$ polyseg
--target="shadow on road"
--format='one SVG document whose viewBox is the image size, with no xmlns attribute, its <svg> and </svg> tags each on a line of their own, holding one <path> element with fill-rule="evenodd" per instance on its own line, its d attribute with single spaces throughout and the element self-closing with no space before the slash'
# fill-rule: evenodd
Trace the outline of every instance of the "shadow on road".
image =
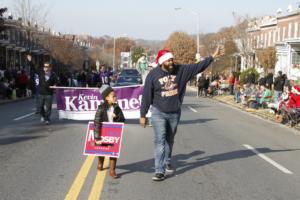
<svg viewBox="0 0 300 200">
<path fill-rule="evenodd" d="M 30 121 L 20 121 L 17 126 L 14 124 L 8 125 L 8 126 L 4 128 L 0 128 L 0 146 L 2 145 L 6 145 L 37 139 L 44 138 L 49 136 L 49 134 L 53 134 L 59 131 L 61 132 L 68 129 L 72 125 L 84 125 L 88 123 L 87 121 L 80 121 L 62 120 L 54 119 L 52 120 L 50 125 L 46 125 L 46 124 L 39 121 L 40 120 Z"/>
<path fill-rule="evenodd" d="M 176 159 L 176 157 L 174 157 L 174 162 L 177 169 L 175 174 L 172 176 L 177 175 L 179 175 L 191 170 L 207 165 L 209 165 L 213 163 L 227 161 L 231 160 L 247 158 L 256 155 L 254 152 L 244 149 L 246 150 L 240 150 L 234 151 L 218 154 L 213 155 L 200 158 L 197 158 L 196 161 L 192 162 L 186 162 L 186 159 Z M 264 154 L 269 153 L 284 152 L 300 150 L 300 149 L 293 149 L 277 150 L 273 150 L 269 148 L 256 148 L 257 151 Z"/>
<path fill-rule="evenodd" d="M 181 125 L 190 124 L 205 123 L 211 121 L 218 120 L 216 119 L 212 119 L 214 118 L 210 119 L 200 119 L 186 120 L 180 120 L 179 124 Z"/>
<path fill-rule="evenodd" d="M 202 104 L 194 104 L 184 103 L 182 107 L 181 106 L 182 111 L 186 110 L 190 110 L 191 109 L 187 107 L 191 107 L 195 109 L 200 108 L 208 108 L 212 106 L 207 106 Z M 197 102 L 199 103 L 201 101 Z"/>
<path fill-rule="evenodd" d="M 178 154 L 173 156 L 172 158 L 176 171 L 173 175 L 169 176 L 169 179 L 177 175 L 183 174 L 188 171 L 196 169 L 200 167 L 214 163 L 232 160 L 239 159 L 247 158 L 255 155 L 257 155 L 250 150 L 240 150 L 223 153 L 208 156 L 204 157 L 198 157 L 206 152 L 202 151 L 194 151 L 188 154 Z M 141 161 L 125 165 L 117 166 L 118 169 L 124 170 L 125 171 L 118 174 L 121 176 L 137 172 L 154 173 L 154 159 L 150 159 Z M 256 150 L 261 153 L 272 153 L 281 152 L 296 151 L 300 149 L 273 150 L 269 148 L 257 148 Z"/>
<path fill-rule="evenodd" d="M 125 172 L 118 173 L 118 175 L 122 176 L 128 174 L 138 172 L 150 173 L 154 173 L 154 159 L 150 159 L 142 161 L 141 161 L 125 165 L 121 165 L 116 167 L 119 169 L 125 170 Z M 173 156 L 173 160 L 177 162 L 177 160 L 187 160 L 205 153 L 206 152 L 200 151 L 194 151 L 188 154 L 178 154 Z"/>
<path fill-rule="evenodd" d="M 0 141 L 0 145 L 7 145 L 19 142 L 27 141 L 28 140 L 39 139 L 47 137 L 48 136 L 14 136 L 16 137 L 1 138 Z"/>
</svg>

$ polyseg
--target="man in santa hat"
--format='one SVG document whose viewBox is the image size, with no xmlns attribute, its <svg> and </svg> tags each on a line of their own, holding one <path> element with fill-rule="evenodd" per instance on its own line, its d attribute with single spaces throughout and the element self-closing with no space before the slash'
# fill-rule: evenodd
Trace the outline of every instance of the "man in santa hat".
<svg viewBox="0 0 300 200">
<path fill-rule="evenodd" d="M 213 55 L 196 64 L 186 65 L 178 65 L 174 64 L 172 51 L 164 50 L 160 50 L 157 55 L 156 62 L 158 66 L 149 72 L 148 76 L 146 77 L 143 94 L 140 113 L 140 123 L 144 128 L 146 125 L 146 116 L 151 104 L 152 118 L 152 123 L 154 130 L 154 143 L 155 149 L 154 153 L 155 163 L 155 174 L 152 179 L 155 181 L 160 181 L 165 179 L 165 173 L 173 173 L 174 171 L 171 164 L 171 158 L 173 145 L 178 123 L 180 119 L 181 111 L 181 105 L 183 101 L 186 85 L 192 78 L 203 71 L 212 63 L 214 59 L 224 54 L 224 50 L 222 47 L 218 47 Z"/>
</svg>

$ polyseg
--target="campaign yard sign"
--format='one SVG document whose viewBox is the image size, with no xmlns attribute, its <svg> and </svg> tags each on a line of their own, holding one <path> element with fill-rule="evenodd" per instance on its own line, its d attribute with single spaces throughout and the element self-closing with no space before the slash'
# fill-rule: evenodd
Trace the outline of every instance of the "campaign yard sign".
<svg viewBox="0 0 300 200">
<path fill-rule="evenodd" d="M 119 158 L 120 154 L 122 138 L 123 133 L 124 123 L 117 123 L 103 122 L 101 132 L 101 139 L 102 143 L 101 145 L 97 145 L 95 144 L 94 133 L 94 123 L 90 121 L 88 124 L 86 135 L 84 150 L 84 155 L 106 156 L 111 157 Z"/>
</svg>

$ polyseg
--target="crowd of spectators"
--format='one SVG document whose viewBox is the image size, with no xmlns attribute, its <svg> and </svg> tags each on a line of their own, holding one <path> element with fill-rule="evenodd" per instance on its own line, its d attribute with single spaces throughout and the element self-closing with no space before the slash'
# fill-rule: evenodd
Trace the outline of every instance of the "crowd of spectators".
<svg viewBox="0 0 300 200">
<path fill-rule="evenodd" d="M 208 76 L 200 75 L 197 77 L 198 91 L 198 96 L 211 97 L 218 95 L 228 94 L 233 96 L 235 103 L 240 104 L 243 108 L 249 110 L 264 109 L 268 109 L 276 114 L 276 118 L 279 122 L 292 121 L 295 125 L 300 119 L 300 93 L 299 80 L 294 78 L 288 79 L 286 75 L 279 71 L 274 78 L 273 73 L 268 73 L 266 76 L 258 78 L 253 74 L 249 74 L 243 82 L 240 81 L 240 76 L 234 72 L 227 76 L 221 75 L 214 75 L 210 81 Z"/>
<path fill-rule="evenodd" d="M 17 67 L 13 69 L 0 70 L 0 99 L 5 100 L 35 96 L 38 86 L 38 78 L 40 70 L 38 70 L 34 67 L 31 67 L 29 71 L 21 67 Z M 58 86 L 67 87 L 101 87 L 102 84 L 109 84 L 113 81 L 115 81 L 115 76 L 111 68 L 105 66 L 101 66 L 100 71 L 92 70 L 89 72 L 83 70 L 71 73 L 72 72 L 64 72 L 58 74 Z"/>
</svg>

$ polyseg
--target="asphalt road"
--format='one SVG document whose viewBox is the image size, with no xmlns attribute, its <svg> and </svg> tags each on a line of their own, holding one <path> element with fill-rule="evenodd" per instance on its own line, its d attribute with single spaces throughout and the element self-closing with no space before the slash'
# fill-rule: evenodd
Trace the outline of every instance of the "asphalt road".
<svg viewBox="0 0 300 200">
<path fill-rule="evenodd" d="M 92 199 L 93 187 L 100 193 L 96 197 L 109 200 L 116 199 L 129 200 L 142 199 L 161 200 L 165 199 L 242 200 L 296 200 L 300 199 L 300 136 L 298 132 L 261 119 L 232 108 L 213 100 L 203 98 L 197 99 L 194 92 L 188 92 L 182 107 L 182 117 L 175 140 L 173 159 L 173 165 L 177 168 L 175 173 L 162 182 L 152 182 L 153 171 L 153 131 L 151 127 L 143 128 L 139 126 L 135 120 L 127 121 L 123 138 L 121 158 L 118 160 L 117 171 L 122 178 L 113 181 L 108 175 L 97 173 L 96 166 L 96 159 L 82 155 L 87 122 L 59 120 L 55 108 L 52 117 L 52 124 L 48 126 L 39 121 L 39 116 L 33 114 L 34 110 L 33 100 L 0 105 L 0 199 L 8 200 L 23 199 L 67 199 L 72 192 L 69 188 L 75 188 L 78 192 L 77 199 Z M 73 184 L 78 180 L 81 184 Z"/>
</svg>

